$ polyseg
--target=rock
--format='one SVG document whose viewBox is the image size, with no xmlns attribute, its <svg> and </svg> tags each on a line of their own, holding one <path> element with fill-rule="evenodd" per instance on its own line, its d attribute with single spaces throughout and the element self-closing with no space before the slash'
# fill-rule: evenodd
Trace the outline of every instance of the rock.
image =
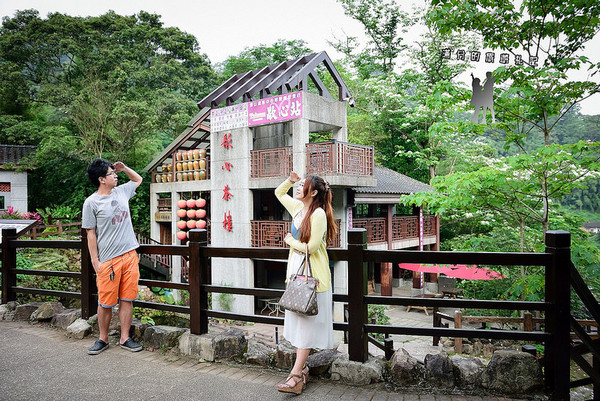
<svg viewBox="0 0 600 401">
<path fill-rule="evenodd" d="M 232 328 L 223 333 L 216 335 L 214 339 L 215 357 L 217 359 L 236 359 L 241 358 L 244 353 L 247 349 L 248 344 L 244 332 L 238 329 Z"/>
<path fill-rule="evenodd" d="M 490 358 L 492 357 L 494 353 L 494 349 L 495 349 L 493 344 L 485 344 L 483 347 L 483 356 L 486 358 Z"/>
<path fill-rule="evenodd" d="M 31 321 L 46 321 L 50 320 L 58 313 L 64 310 L 64 308 L 62 304 L 58 302 L 45 302 L 35 311 L 32 314 L 30 318 Z"/>
<path fill-rule="evenodd" d="M 65 309 L 54 316 L 51 321 L 51 325 L 58 328 L 65 330 L 74 322 L 81 317 L 81 309 Z"/>
<path fill-rule="evenodd" d="M 541 369 L 535 357 L 530 354 L 524 352 L 512 350 L 498 350 L 493 355 L 491 360 L 481 375 L 481 386 L 489 390 L 500 393 L 511 394 L 530 394 L 535 391 L 541 389 L 543 385 L 543 379 Z"/>
<path fill-rule="evenodd" d="M 481 341 L 475 341 L 473 345 L 473 349 L 472 354 L 473 356 L 477 356 L 482 355 L 483 351 L 483 345 Z"/>
<path fill-rule="evenodd" d="M 10 301 L 6 303 L 6 308 L 7 306 L 8 311 L 15 311 L 17 306 L 20 304 L 16 301 Z"/>
<path fill-rule="evenodd" d="M 469 344 L 463 344 L 463 354 L 465 354 L 469 355 L 473 353 L 473 346 Z"/>
<path fill-rule="evenodd" d="M 425 377 L 425 368 L 414 357 L 410 356 L 408 352 L 402 348 L 395 352 L 390 361 L 390 375 L 393 382 L 399 385 L 412 385 L 421 383 Z"/>
<path fill-rule="evenodd" d="M 156 326 L 151 326 L 145 329 L 143 339 L 144 345 L 149 348 L 156 349 L 160 349 L 163 347 L 172 348 L 178 345 L 179 337 L 186 332 L 186 329 L 160 325 Z"/>
<path fill-rule="evenodd" d="M 67 328 L 67 336 L 78 339 L 82 339 L 92 332 L 92 328 L 86 320 L 80 318 L 76 320 L 71 324 Z"/>
<path fill-rule="evenodd" d="M 377 358 L 370 358 L 364 363 L 350 361 L 347 354 L 341 354 L 338 358 L 333 361 L 331 365 L 331 380 L 337 381 L 341 381 L 347 384 L 357 386 L 364 386 L 373 383 L 383 381 L 383 377 L 385 370 L 385 362 L 384 362 Z"/>
<path fill-rule="evenodd" d="M 457 379 L 458 384 L 462 387 L 469 386 L 474 386 L 478 383 L 485 366 L 481 359 L 470 357 L 464 357 L 457 355 L 455 355 L 450 358 L 452 363 L 456 368 L 458 370 Z"/>
<path fill-rule="evenodd" d="M 342 354 L 336 350 L 323 350 L 311 355 L 307 359 L 307 365 L 309 368 L 310 374 L 318 376 L 326 373 L 330 370 L 331 364 Z"/>
<path fill-rule="evenodd" d="M 281 369 L 288 370 L 292 368 L 295 362 L 296 356 L 296 349 L 292 346 L 290 342 L 283 338 L 278 345 L 275 359 L 275 363 L 276 367 Z"/>
<path fill-rule="evenodd" d="M 274 355 L 275 351 L 274 349 L 263 343 L 253 339 L 248 341 L 248 349 L 246 355 L 245 355 L 247 363 L 261 366 L 266 367 L 270 365 Z"/>
<path fill-rule="evenodd" d="M 3 304 L 1 305 L 0 306 L 0 320 L 6 320 L 5 317 L 5 316 L 9 311 L 7 306 Z"/>
<path fill-rule="evenodd" d="M 43 304 L 40 302 L 35 302 L 22 305 L 18 305 L 15 309 L 14 320 L 23 320 L 28 321 L 33 313 Z"/>
<path fill-rule="evenodd" d="M 194 335 L 187 330 L 179 337 L 178 344 L 179 352 L 183 355 L 196 357 L 203 360 L 211 362 L 215 360 L 214 353 L 214 348 L 213 344 L 214 334 Z"/>
<path fill-rule="evenodd" d="M 226 359 L 237 359 L 241 357 L 246 350 L 248 344 L 243 332 L 238 329 L 231 329 L 223 333 L 218 334 L 210 333 L 202 335 L 195 335 L 190 333 L 189 330 L 170 328 L 176 330 L 183 330 L 183 334 L 179 337 L 178 344 L 179 351 L 184 355 L 193 356 L 206 361 L 211 361 Z M 152 328 L 146 329 L 145 339 Z"/>
<path fill-rule="evenodd" d="M 428 354 L 425 356 L 424 365 L 431 383 L 439 387 L 454 387 L 454 377 L 453 366 L 448 356 L 444 352 L 439 354 Z"/>
<path fill-rule="evenodd" d="M 146 329 L 151 326 L 150 324 L 146 322 L 142 322 L 138 319 L 133 317 L 130 329 L 130 337 L 131 337 L 137 342 L 142 342 L 143 340 L 144 334 Z"/>
</svg>

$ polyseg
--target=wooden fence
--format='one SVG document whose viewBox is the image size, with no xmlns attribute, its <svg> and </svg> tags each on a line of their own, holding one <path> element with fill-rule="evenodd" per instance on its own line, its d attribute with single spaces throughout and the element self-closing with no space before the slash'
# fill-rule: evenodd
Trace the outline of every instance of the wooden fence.
<svg viewBox="0 0 600 401">
<path fill-rule="evenodd" d="M 546 251 L 542 253 L 442 252 L 430 251 L 366 250 L 366 233 L 364 229 L 351 229 L 348 233 L 348 248 L 328 249 L 331 261 L 348 261 L 348 294 L 333 294 L 333 301 L 348 304 L 348 322 L 333 322 L 334 330 L 347 331 L 349 359 L 364 363 L 368 357 L 367 348 L 369 333 L 374 333 L 438 337 L 502 339 L 531 341 L 545 344 L 544 367 L 546 388 L 553 400 L 568 400 L 570 387 L 593 384 L 596 398 L 600 393 L 600 340 L 593 340 L 570 315 L 570 291 L 572 287 L 583 302 L 596 322 L 600 322 L 600 305 L 581 278 L 570 260 L 570 233 L 561 231 L 546 232 Z M 367 262 L 388 263 L 464 264 L 474 265 L 545 266 L 545 302 L 395 297 L 367 295 Z M 33 240 L 18 240 L 14 229 L 3 230 L 2 249 L 2 303 L 15 300 L 18 293 L 77 298 L 81 299 L 82 318 L 90 318 L 96 307 L 97 292 L 84 229 L 81 241 Z M 246 288 L 212 285 L 208 280 L 209 258 L 287 259 L 288 250 L 284 248 L 239 248 L 207 246 L 207 234 L 205 230 L 190 230 L 190 240 L 186 246 L 142 244 L 138 250 L 142 254 L 181 255 L 189 258 L 189 284 L 140 279 L 142 285 L 190 291 L 190 306 L 170 305 L 150 302 L 134 301 L 135 306 L 185 313 L 189 313 L 191 334 L 204 334 L 208 332 L 208 317 L 282 325 L 284 318 L 212 310 L 208 308 L 209 293 L 227 293 L 256 296 L 261 298 L 280 297 L 284 291 L 267 288 Z M 385 305 L 538 311 L 544 313 L 543 331 L 503 330 L 482 330 L 458 328 L 375 325 L 367 320 L 367 308 L 369 304 Z M 34 271 L 15 268 L 17 248 L 64 248 L 81 249 L 81 272 Z M 17 274 L 70 277 L 81 279 L 81 293 L 21 287 L 17 285 Z M 590 377 L 570 383 L 570 361 L 572 357 Z M 589 353 L 593 354 L 593 364 L 589 364 L 583 356 Z M 572 331 L 579 337 L 578 344 L 571 341 Z"/>
</svg>

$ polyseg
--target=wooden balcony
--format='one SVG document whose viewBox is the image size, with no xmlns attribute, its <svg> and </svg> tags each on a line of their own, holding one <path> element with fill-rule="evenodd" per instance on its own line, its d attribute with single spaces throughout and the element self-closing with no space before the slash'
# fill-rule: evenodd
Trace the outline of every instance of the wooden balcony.
<svg viewBox="0 0 600 401">
<path fill-rule="evenodd" d="M 306 173 L 311 174 L 317 174 L 327 179 L 330 185 L 343 186 L 373 186 L 377 183 L 374 174 L 374 160 L 373 147 L 364 146 L 335 141 L 326 141 L 328 142 L 310 143 L 306 144 Z M 277 148 L 251 151 L 251 179 L 271 179 L 287 177 L 293 169 L 293 160 L 292 147 Z"/>
<path fill-rule="evenodd" d="M 398 216 L 392 218 L 392 242 L 396 243 L 404 241 L 410 241 L 414 242 L 419 240 L 419 218 L 416 216 Z M 352 220 L 352 228 L 364 228 L 367 232 L 367 244 L 383 244 L 388 242 L 387 227 L 387 218 L 361 218 Z M 424 216 L 423 221 L 424 237 L 436 237 L 435 216 Z"/>
<path fill-rule="evenodd" d="M 338 174 L 364 176 L 373 176 L 374 164 L 374 151 L 373 147 L 359 145 L 336 141 L 329 141 L 325 142 L 311 143 L 306 144 L 307 162 L 307 172 L 310 174 Z"/>
<path fill-rule="evenodd" d="M 251 247 L 287 247 L 284 241 L 284 238 L 287 233 L 291 231 L 291 221 L 254 220 L 251 223 Z M 340 220 L 336 220 L 338 231 L 338 235 L 331 244 L 327 246 L 333 248 L 338 248 L 341 246 L 340 237 Z"/>
<path fill-rule="evenodd" d="M 251 178 L 264 178 L 287 177 L 292 170 L 293 163 L 292 152 L 292 147 L 283 147 L 279 148 L 276 148 L 260 150 L 255 150 L 251 151 Z"/>
</svg>

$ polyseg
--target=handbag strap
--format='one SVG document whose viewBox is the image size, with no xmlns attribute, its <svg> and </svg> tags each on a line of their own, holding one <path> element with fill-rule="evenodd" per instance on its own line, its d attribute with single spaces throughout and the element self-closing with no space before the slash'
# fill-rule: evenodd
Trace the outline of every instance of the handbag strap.
<svg viewBox="0 0 600 401">
<path fill-rule="evenodd" d="M 312 278 L 312 267 L 310 259 L 310 255 L 308 251 L 308 244 L 305 244 L 305 257 L 302 264 L 300 266 L 298 270 L 297 275 L 302 275 L 305 277 L 305 281 L 308 281 L 308 277 Z"/>
</svg>

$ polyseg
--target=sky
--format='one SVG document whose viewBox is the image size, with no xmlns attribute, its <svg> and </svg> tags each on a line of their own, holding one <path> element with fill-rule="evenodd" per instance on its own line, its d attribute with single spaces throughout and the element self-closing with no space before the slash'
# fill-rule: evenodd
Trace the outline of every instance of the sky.
<svg viewBox="0 0 600 401">
<path fill-rule="evenodd" d="M 304 40 L 311 49 L 318 52 L 325 50 L 334 61 L 343 56 L 336 52 L 328 42 L 354 35 L 366 44 L 362 25 L 344 14 L 343 7 L 335 0 L 256 0 L 252 2 L 245 0 L 228 0 L 224 1 L 190 0 L 104 0 L 100 1 L 78 0 L 0 0 L 0 17 L 12 17 L 16 10 L 35 8 L 45 18 L 49 12 L 59 12 L 74 16 L 98 16 L 110 10 L 123 15 L 131 15 L 143 10 L 161 15 L 164 26 L 173 26 L 196 37 L 199 43 L 201 52 L 206 53 L 213 65 L 224 61 L 230 56 L 238 54 L 246 48 L 261 45 L 270 45 L 281 39 L 291 40 L 298 39 Z M 487 64 L 482 61 L 473 65 L 473 70 L 463 77 L 467 81 L 471 72 L 477 77 L 484 78 L 486 72 L 498 66 L 499 51 L 496 51 L 496 64 Z M 600 93 L 582 103 L 582 114 L 600 114 Z M 600 62 L 600 34 L 585 49 L 585 54 L 596 63 Z M 404 39 L 406 44 L 416 40 L 422 29 L 414 28 Z M 571 79 L 584 80 L 589 79 L 584 70 L 572 75 Z M 398 4 L 407 5 L 408 1 L 401 0 Z M 600 76 L 593 79 L 598 82 Z"/>
</svg>

